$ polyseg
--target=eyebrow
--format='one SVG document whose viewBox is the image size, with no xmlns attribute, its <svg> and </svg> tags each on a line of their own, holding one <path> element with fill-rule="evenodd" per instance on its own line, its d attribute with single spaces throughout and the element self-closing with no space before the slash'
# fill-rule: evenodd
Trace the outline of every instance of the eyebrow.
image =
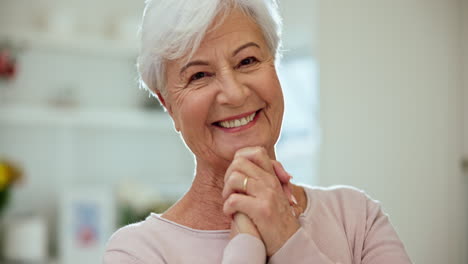
<svg viewBox="0 0 468 264">
<path fill-rule="evenodd" d="M 241 46 L 235 50 L 232 54 L 232 56 L 233 56 L 237 55 L 240 51 L 248 47 L 249 47 L 253 46 L 259 48 L 260 50 L 260 46 L 257 44 L 253 42 L 248 42 L 250 43 L 247 43 Z"/>
<path fill-rule="evenodd" d="M 196 60 L 188 63 L 181 68 L 180 73 L 181 74 L 188 68 L 192 66 L 196 66 L 198 65 L 205 66 L 209 65 L 209 63 L 205 61 L 200 60 Z M 260 49 L 260 46 L 257 44 L 253 42 L 249 42 L 249 43 L 244 44 L 237 48 L 232 54 L 232 56 L 234 56 L 244 49 L 252 46 Z"/>
<path fill-rule="evenodd" d="M 205 61 L 197 60 L 193 61 L 192 61 L 188 63 L 184 66 L 182 67 L 180 71 L 180 75 L 188 68 L 192 66 L 200 65 L 205 66 L 209 65 L 209 63 Z"/>
</svg>

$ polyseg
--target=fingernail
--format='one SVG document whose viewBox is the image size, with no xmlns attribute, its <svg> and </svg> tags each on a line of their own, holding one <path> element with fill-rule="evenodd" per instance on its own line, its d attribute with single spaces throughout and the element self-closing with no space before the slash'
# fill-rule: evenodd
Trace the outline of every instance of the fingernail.
<svg viewBox="0 0 468 264">
<path fill-rule="evenodd" d="M 294 195 L 291 194 L 291 198 L 292 200 L 295 205 L 299 205 L 298 204 L 297 200 Z"/>
<path fill-rule="evenodd" d="M 292 175 L 287 172 L 286 172 L 290 179 L 294 178 L 293 177 Z"/>
<path fill-rule="evenodd" d="M 296 216 L 296 215 L 295 211 L 293 207 L 291 207 L 292 215 L 295 216 Z"/>
</svg>

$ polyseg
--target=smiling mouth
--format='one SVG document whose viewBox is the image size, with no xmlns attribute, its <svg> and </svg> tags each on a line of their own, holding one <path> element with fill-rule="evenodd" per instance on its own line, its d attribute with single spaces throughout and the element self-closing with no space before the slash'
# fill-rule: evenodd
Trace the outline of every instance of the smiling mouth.
<svg viewBox="0 0 468 264">
<path fill-rule="evenodd" d="M 229 120 L 223 121 L 214 122 L 213 124 L 219 127 L 226 128 L 235 128 L 244 126 L 250 123 L 254 120 L 256 116 L 261 110 L 262 109 L 259 110 L 246 116 L 236 119 Z"/>
</svg>

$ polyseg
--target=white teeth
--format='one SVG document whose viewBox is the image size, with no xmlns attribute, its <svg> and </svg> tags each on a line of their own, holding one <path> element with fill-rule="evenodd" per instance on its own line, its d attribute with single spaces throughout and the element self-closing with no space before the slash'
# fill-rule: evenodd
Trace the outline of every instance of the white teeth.
<svg viewBox="0 0 468 264">
<path fill-rule="evenodd" d="M 223 121 L 218 123 L 221 127 L 227 128 L 231 128 L 243 126 L 251 122 L 254 118 L 256 114 L 257 113 L 254 113 L 250 115 L 249 116 L 234 120 L 227 121 Z"/>
</svg>

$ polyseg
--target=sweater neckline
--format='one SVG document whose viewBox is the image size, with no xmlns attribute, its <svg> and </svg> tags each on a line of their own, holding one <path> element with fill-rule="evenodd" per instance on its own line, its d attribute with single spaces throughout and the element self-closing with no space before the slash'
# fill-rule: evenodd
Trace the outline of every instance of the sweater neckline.
<svg viewBox="0 0 468 264">
<path fill-rule="evenodd" d="M 204 230 L 191 228 L 189 227 L 175 222 L 162 217 L 162 214 L 152 213 L 151 212 L 150 217 L 152 218 L 170 225 L 178 230 L 192 233 L 200 235 L 211 235 L 224 236 L 228 237 L 230 233 L 230 229 L 218 230 Z M 307 204 L 306 208 L 301 214 L 298 218 L 305 218 L 308 213 L 309 213 L 311 206 L 311 196 L 309 188 L 307 188 L 302 185 L 298 185 L 303 188 L 306 196 Z"/>
</svg>

